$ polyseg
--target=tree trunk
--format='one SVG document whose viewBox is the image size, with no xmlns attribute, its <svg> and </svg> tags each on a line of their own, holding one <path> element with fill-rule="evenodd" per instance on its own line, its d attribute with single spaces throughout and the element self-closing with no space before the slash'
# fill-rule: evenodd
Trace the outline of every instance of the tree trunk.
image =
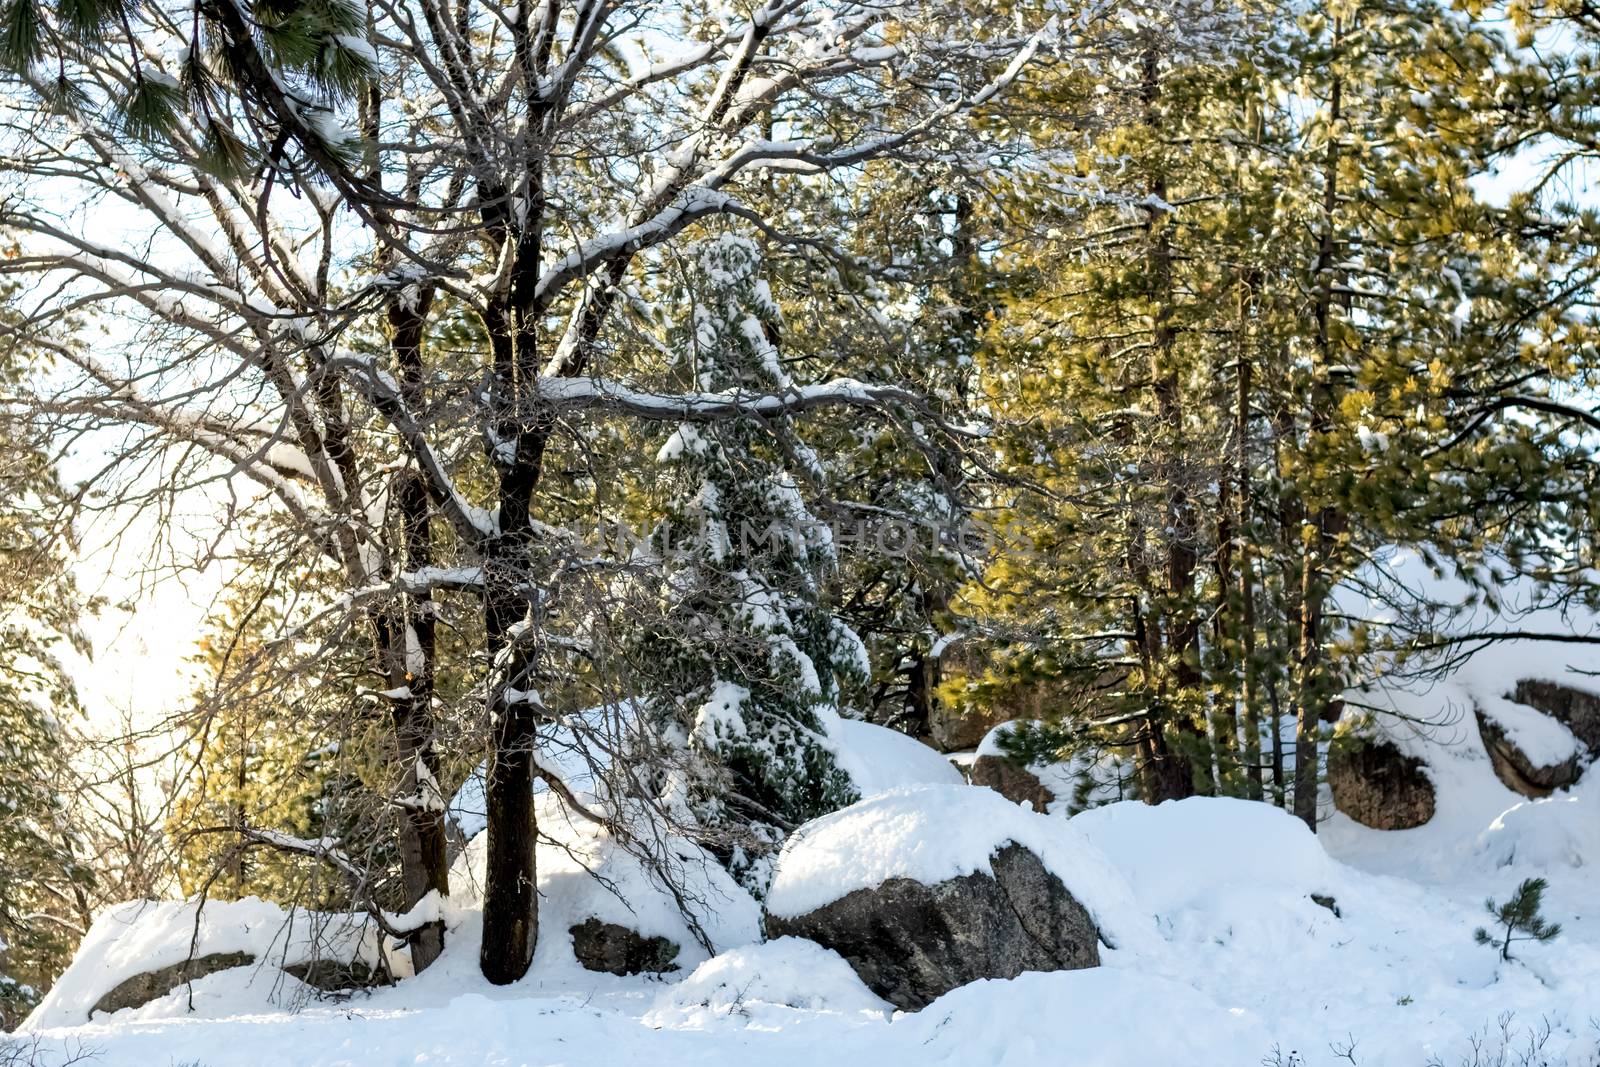
<svg viewBox="0 0 1600 1067">
<path fill-rule="evenodd" d="M 1252 386 L 1251 354 L 1241 344 L 1237 371 L 1236 432 L 1238 452 L 1236 525 L 1239 548 L 1237 565 L 1237 643 L 1240 662 L 1240 708 L 1243 726 L 1243 757 L 1246 776 L 1246 796 L 1254 801 L 1263 798 L 1263 773 L 1257 688 L 1258 684 L 1255 642 L 1255 592 L 1253 587 L 1252 488 L 1248 444 L 1250 395 Z M 1240 303 L 1240 329 L 1244 330 L 1246 297 L 1241 288 Z"/>
<path fill-rule="evenodd" d="M 525 601 L 510 592 L 527 571 L 506 558 L 507 549 L 499 546 L 491 563 L 486 615 L 488 647 L 501 678 L 490 697 L 492 740 L 486 783 L 488 840 L 480 969 L 493 985 L 519 981 L 530 965 L 538 931 L 533 794 L 534 756 L 538 708 L 526 692 L 527 657 L 516 649 L 515 625 L 525 617 Z"/>
<path fill-rule="evenodd" d="M 554 423 L 539 406 L 537 328 L 533 318 L 542 242 L 543 204 L 536 195 L 528 205 L 522 231 L 513 230 L 503 216 L 493 227 L 503 241 L 515 240 L 510 288 L 504 303 L 491 308 L 486 322 L 492 347 L 494 380 L 490 395 L 495 417 L 485 441 L 498 478 L 498 532 L 486 546 L 484 611 L 490 683 L 487 704 L 491 727 L 491 749 L 486 776 L 487 858 L 480 970 L 493 985 L 519 981 L 529 967 L 537 941 L 536 825 L 532 799 L 538 724 L 543 711 L 542 699 L 535 690 L 537 624 L 525 591 L 538 583 L 532 569 L 534 493 L 542 474 L 544 453 Z M 542 176 L 536 169 L 528 188 L 542 191 Z"/>
<path fill-rule="evenodd" d="M 445 820 L 440 761 L 435 747 L 434 699 L 436 650 L 434 606 L 430 592 L 423 590 L 405 595 L 402 610 L 391 613 L 384 625 L 388 628 L 390 705 L 403 773 L 402 791 L 408 800 L 401 844 L 402 876 L 407 907 L 413 907 L 430 893 L 437 893 L 441 901 L 449 894 Z M 423 286 L 411 299 L 391 296 L 387 310 L 393 351 L 403 398 L 412 411 L 423 411 L 426 398 L 421 345 L 434 290 Z M 394 489 L 400 518 L 404 568 L 413 573 L 432 564 L 431 503 L 425 482 L 414 472 L 403 472 Z M 427 923 L 410 934 L 411 959 L 417 972 L 423 970 L 441 954 L 444 941 L 443 921 Z"/>
<path fill-rule="evenodd" d="M 1298 665 L 1300 695 L 1296 735 L 1294 813 L 1314 830 L 1317 822 L 1319 728 L 1328 706 L 1337 695 L 1323 654 L 1325 602 L 1331 590 L 1330 565 L 1345 518 L 1326 500 L 1319 503 L 1303 557 Z M 1337 131 L 1341 117 L 1342 81 L 1336 77 L 1332 83 L 1323 179 L 1322 230 L 1316 263 L 1317 289 L 1315 312 L 1317 331 L 1315 378 L 1311 395 L 1308 451 L 1315 461 L 1318 440 L 1331 434 L 1333 405 L 1331 320 L 1340 241 L 1336 238 L 1339 150 Z M 1339 21 L 1334 21 L 1334 42 L 1336 48 L 1342 33 Z"/>
<path fill-rule="evenodd" d="M 1180 762 L 1204 760 L 1204 774 L 1189 773 L 1180 784 L 1177 775 L 1168 775 L 1168 786 L 1182 796 L 1194 794 L 1196 780 L 1210 781 L 1211 758 L 1204 738 L 1183 698 L 1198 695 L 1204 681 L 1199 666 L 1199 620 L 1193 601 L 1197 565 L 1198 520 L 1187 482 L 1185 459 L 1185 410 L 1174 353 L 1175 340 L 1171 232 L 1163 208 L 1168 192 L 1165 174 L 1159 164 L 1151 174 L 1147 189 L 1151 204 L 1145 208 L 1150 283 L 1153 302 L 1151 371 L 1162 437 L 1157 443 L 1157 465 L 1164 493 L 1166 566 L 1159 619 L 1146 623 L 1165 631 L 1164 661 L 1157 661 L 1165 694 L 1169 672 L 1173 700 L 1161 700 L 1164 724 L 1183 740 L 1185 751 L 1169 754 Z M 1143 92 L 1146 124 L 1153 130 L 1160 130 L 1160 56 L 1153 45 L 1145 50 Z"/>
</svg>

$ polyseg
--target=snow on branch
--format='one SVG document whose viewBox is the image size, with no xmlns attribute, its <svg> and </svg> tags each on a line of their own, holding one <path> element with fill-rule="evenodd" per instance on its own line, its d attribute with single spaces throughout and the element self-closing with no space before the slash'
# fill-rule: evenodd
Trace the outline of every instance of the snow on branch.
<svg viewBox="0 0 1600 1067">
<path fill-rule="evenodd" d="M 763 394 L 723 392 L 658 393 L 635 389 L 611 380 L 591 378 L 540 377 L 538 389 L 541 399 L 559 411 L 602 409 L 651 420 L 701 422 L 744 416 L 774 418 L 827 406 L 845 406 L 880 410 L 900 405 L 926 412 L 927 400 L 912 391 L 896 386 L 870 384 L 847 378 L 792 388 L 780 393 Z M 970 430 L 939 422 L 942 430 L 969 436 Z"/>
</svg>

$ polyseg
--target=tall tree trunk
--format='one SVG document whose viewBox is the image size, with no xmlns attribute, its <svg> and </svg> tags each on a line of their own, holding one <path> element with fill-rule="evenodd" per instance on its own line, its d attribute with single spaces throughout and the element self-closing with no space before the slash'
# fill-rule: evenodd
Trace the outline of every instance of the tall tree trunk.
<svg viewBox="0 0 1600 1067">
<path fill-rule="evenodd" d="M 1210 781 L 1210 753 L 1186 701 L 1197 698 L 1203 682 L 1199 661 L 1200 622 L 1193 602 L 1195 575 L 1198 564 L 1197 540 L 1198 520 L 1188 487 L 1185 459 L 1185 409 L 1175 357 L 1174 294 L 1172 272 L 1171 226 L 1164 207 L 1169 192 L 1163 166 L 1157 165 L 1150 174 L 1146 209 L 1147 259 L 1153 305 L 1151 370 L 1161 434 L 1156 465 L 1165 497 L 1163 539 L 1166 563 L 1159 621 L 1151 621 L 1166 633 L 1164 659 L 1157 664 L 1162 676 L 1163 719 L 1168 729 L 1181 738 L 1183 750 L 1175 754 L 1179 760 L 1204 761 L 1183 783 L 1170 775 L 1170 786 L 1179 797 L 1193 794 L 1196 780 Z M 1160 56 L 1153 44 L 1145 49 L 1142 93 L 1146 124 L 1154 132 L 1160 132 Z"/>
<path fill-rule="evenodd" d="M 1238 355 L 1235 430 L 1237 450 L 1237 510 L 1235 521 L 1238 541 L 1236 639 L 1239 657 L 1240 702 L 1243 730 L 1243 753 L 1246 795 L 1255 801 L 1263 797 L 1263 773 L 1257 688 L 1258 682 L 1255 643 L 1255 592 L 1253 585 L 1252 483 L 1248 443 L 1250 404 L 1253 371 L 1247 336 L 1248 285 L 1240 285 L 1238 325 L 1241 338 Z"/>
<path fill-rule="evenodd" d="M 1319 728 L 1328 708 L 1337 695 L 1323 652 L 1325 605 L 1332 586 L 1330 578 L 1332 557 L 1345 520 L 1338 510 L 1324 499 L 1315 511 L 1303 558 L 1298 658 L 1299 702 L 1296 736 L 1294 813 L 1313 829 L 1317 826 Z M 1308 452 L 1315 460 L 1318 441 L 1330 435 L 1335 398 L 1330 377 L 1333 366 L 1331 324 L 1340 243 L 1336 233 L 1339 151 L 1338 133 L 1342 103 L 1342 80 L 1336 76 L 1331 87 L 1328 129 L 1324 163 L 1321 235 L 1316 263 L 1317 281 L 1315 312 L 1317 334 L 1315 376 L 1311 395 Z M 1336 19 L 1333 31 L 1336 49 L 1342 35 L 1342 26 Z"/>
<path fill-rule="evenodd" d="M 435 892 L 442 902 L 449 892 L 446 832 L 440 761 L 435 745 L 434 701 L 436 650 L 434 606 L 430 592 L 421 590 L 405 595 L 402 609 L 390 617 L 390 703 L 401 764 L 405 771 L 401 789 L 408 798 L 401 844 L 402 874 L 408 908 Z M 391 296 L 387 311 L 401 393 L 411 411 L 422 412 L 426 399 L 421 345 L 434 290 L 425 286 L 410 298 Z M 433 564 L 430 518 L 431 502 L 426 484 L 414 471 L 401 474 L 395 493 L 400 518 L 404 568 L 414 573 Z M 411 959 L 418 972 L 433 962 L 444 948 L 443 920 L 423 924 L 410 935 Z"/>
<path fill-rule="evenodd" d="M 486 546 L 484 612 L 490 683 L 487 704 L 491 728 L 491 748 L 486 776 L 487 854 L 480 970 L 492 984 L 510 984 L 527 973 L 537 941 L 536 829 L 532 793 L 538 725 L 545 709 L 536 688 L 538 619 L 525 591 L 538 583 L 532 569 L 534 494 L 542 474 L 544 455 L 553 424 L 538 395 L 539 361 L 535 294 L 540 267 L 544 216 L 542 164 L 536 150 L 531 158 L 523 219 L 510 219 L 503 192 L 491 198 L 495 215 L 490 227 L 501 242 L 514 241 L 510 279 L 505 299 L 490 309 L 486 321 L 493 358 L 492 423 L 485 443 L 498 478 L 498 531 Z"/>
</svg>

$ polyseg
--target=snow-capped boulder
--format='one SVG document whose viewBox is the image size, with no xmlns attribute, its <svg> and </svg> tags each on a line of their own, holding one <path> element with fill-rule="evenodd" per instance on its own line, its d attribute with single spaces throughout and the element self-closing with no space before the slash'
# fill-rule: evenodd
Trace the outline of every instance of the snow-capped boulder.
<svg viewBox="0 0 1600 1067">
<path fill-rule="evenodd" d="M 1143 923 L 1128 910 L 1130 891 L 1100 854 L 1066 823 L 1029 812 L 988 790 L 925 785 L 885 793 L 804 825 L 785 842 L 767 898 L 766 932 L 770 938 L 794 934 L 838 951 L 873 992 L 899 1007 L 914 1011 L 954 987 L 983 978 L 1012 978 L 1024 972 L 1093 967 L 1100 962 L 1100 941 L 1115 944 L 1120 931 L 1143 932 Z"/>
<path fill-rule="evenodd" d="M 780 1024 L 802 1012 L 883 1017 L 891 1007 L 871 992 L 843 958 L 813 942 L 793 937 L 785 937 L 732 950 L 707 960 L 682 981 L 664 988 L 643 1021 L 649 1026 L 702 1026 L 718 1018 L 738 1014 L 755 1024 Z"/>
<path fill-rule="evenodd" d="M 1061 762 L 1035 762 L 1024 765 L 1011 758 L 1007 750 L 1007 737 L 1018 730 L 1037 725 L 1024 720 L 1014 720 L 998 725 L 987 734 L 977 748 L 969 773 L 970 783 L 992 789 L 1016 803 L 1029 805 L 1035 811 L 1069 814 L 1134 797 L 1133 765 L 1114 753 L 1080 752 Z"/>
<path fill-rule="evenodd" d="M 1381 739 L 1353 739 L 1347 743 L 1334 745 L 1328 755 L 1327 778 L 1335 807 L 1355 821 L 1370 828 L 1384 830 L 1410 829 L 1427 823 L 1435 813 L 1435 791 L 1420 759 L 1403 753 L 1393 742 Z"/>
<path fill-rule="evenodd" d="M 254 897 L 235 901 L 210 901 L 199 907 L 190 901 L 132 901 L 110 906 L 96 918 L 70 964 L 28 1019 L 33 1027 L 77 1026 L 98 1014 L 137 1008 L 142 1018 L 174 1010 L 195 1012 L 264 1010 L 287 994 L 311 994 L 292 974 L 318 961 L 370 970 L 378 965 L 387 941 L 367 916 L 319 913 L 287 908 Z M 381 966 L 390 972 L 409 973 L 404 957 L 384 957 Z"/>
<path fill-rule="evenodd" d="M 1569 730 L 1592 751 L 1600 751 L 1600 695 L 1575 685 L 1536 678 L 1525 678 L 1518 681 L 1510 697 L 1512 701 L 1539 710 L 1555 719 Z"/>
<path fill-rule="evenodd" d="M 1546 796 L 1577 781 L 1580 771 L 1580 749 L 1569 731 L 1552 719 L 1542 724 L 1548 731 L 1565 735 L 1565 743 L 1558 746 L 1541 745 L 1527 739 L 1530 731 L 1506 723 L 1502 715 L 1492 713 L 1480 705 L 1474 708 L 1480 738 L 1496 775 L 1506 787 L 1529 798 Z"/>
<path fill-rule="evenodd" d="M 1010 757 L 1004 747 L 1005 739 L 1021 725 L 1016 721 L 1009 721 L 993 728 L 981 739 L 969 771 L 971 785 L 989 788 L 1015 803 L 1029 805 L 1034 811 L 1046 812 L 1058 797 L 1044 782 L 1041 768 L 1023 764 Z"/>
<path fill-rule="evenodd" d="M 909 878 L 892 878 L 874 888 L 855 890 L 816 910 L 794 918 L 768 917 L 769 936 L 795 935 L 809 938 L 844 955 L 868 987 L 898 1007 L 915 1011 L 953 988 L 984 978 L 1012 978 L 1026 971 L 1072 970 L 1099 965 L 1098 933 L 1089 913 L 1029 849 L 1010 843 L 991 856 L 991 874 L 965 874 L 928 885 Z"/>
<path fill-rule="evenodd" d="M 592 916 L 583 922 L 569 927 L 574 957 L 587 970 L 623 975 L 647 973 L 658 974 L 679 969 L 674 962 L 680 951 L 680 946 L 667 938 L 659 936 L 645 936 L 623 925 L 604 921 Z"/>
</svg>

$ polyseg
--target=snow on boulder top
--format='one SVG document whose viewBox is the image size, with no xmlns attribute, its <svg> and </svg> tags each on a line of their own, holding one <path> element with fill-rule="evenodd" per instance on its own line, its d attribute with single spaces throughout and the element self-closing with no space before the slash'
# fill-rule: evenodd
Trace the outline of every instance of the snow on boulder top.
<svg viewBox="0 0 1600 1067">
<path fill-rule="evenodd" d="M 1029 812 L 992 791 L 965 785 L 923 785 L 894 789 L 803 825 L 784 843 L 766 900 L 767 911 L 778 917 L 793 918 L 812 912 L 854 891 L 875 888 L 892 878 L 906 878 L 930 885 L 973 873 L 992 874 L 991 856 L 1012 842 L 1034 853 L 1092 915 L 1103 936 L 1112 947 L 1155 951 L 1154 921 L 1131 907 L 1132 889 L 1101 853 L 1068 822 Z"/>
<path fill-rule="evenodd" d="M 1342 881 L 1339 868 L 1305 824 L 1284 810 L 1265 803 L 1240 799 L 1199 797 L 1153 805 L 1132 801 L 1101 806 L 1074 816 L 1069 822 L 1125 876 L 1145 908 L 1160 915 L 1225 886 L 1245 884 L 1292 887 L 1298 894 L 1324 891 Z"/>
<path fill-rule="evenodd" d="M 96 917 L 69 965 L 28 1019 L 29 1029 L 82 1025 L 100 999 L 126 979 L 212 954 L 241 953 L 252 957 L 251 967 L 272 969 L 313 959 L 375 959 L 379 941 L 376 930 L 363 916 L 317 913 L 284 907 L 253 897 L 232 901 L 207 901 L 197 915 L 194 902 L 134 900 L 109 906 Z M 255 1009 L 265 1008 L 277 981 L 271 977 L 260 983 Z"/>
<path fill-rule="evenodd" d="M 964 781 L 962 774 L 944 755 L 911 737 L 893 729 L 857 720 L 840 719 L 829 728 L 829 736 L 835 743 L 837 760 L 851 777 L 861 795 L 867 797 L 894 788 L 922 784 L 962 785 Z"/>
</svg>

